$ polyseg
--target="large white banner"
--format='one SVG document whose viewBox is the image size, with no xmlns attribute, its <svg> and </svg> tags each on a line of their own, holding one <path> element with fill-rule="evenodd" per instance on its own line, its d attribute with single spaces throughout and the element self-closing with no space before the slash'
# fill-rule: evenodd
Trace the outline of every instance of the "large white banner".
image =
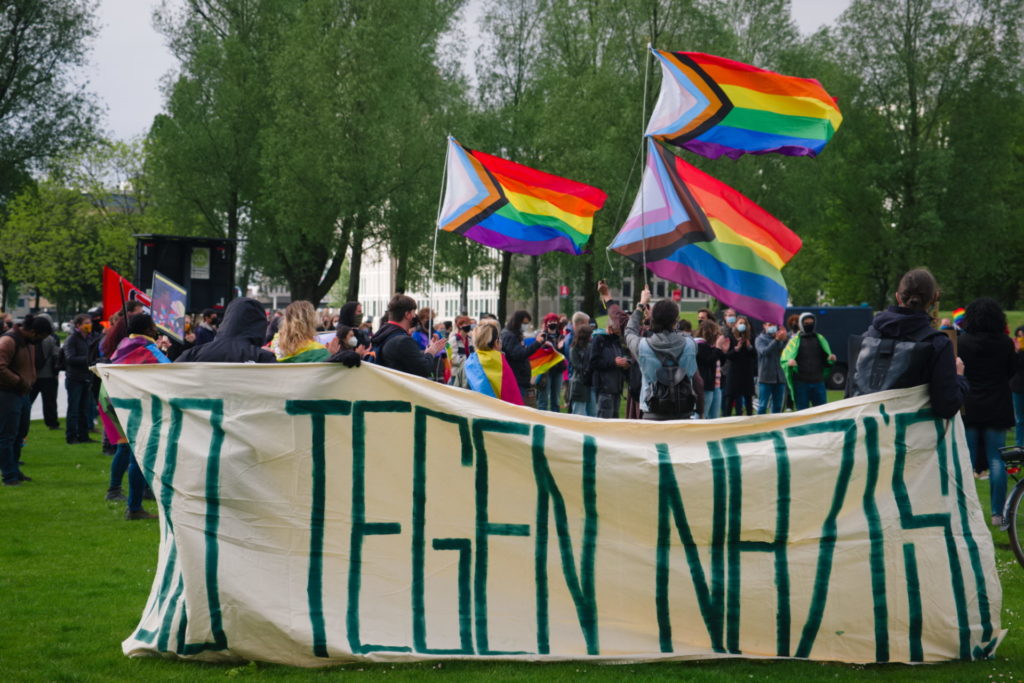
<svg viewBox="0 0 1024 683">
<path fill-rule="evenodd" d="M 1000 640 L 1001 593 L 991 540 L 974 488 L 961 422 L 935 419 L 922 388 L 887 392 L 781 415 L 674 423 L 611 421 L 540 412 L 369 365 L 183 365 L 101 367 L 100 371 L 160 506 L 161 540 L 156 578 L 140 624 L 122 646 L 128 655 L 157 654 L 208 659 L 241 658 L 316 667 L 359 658 L 378 660 L 459 658 L 656 660 L 726 656 L 788 657 L 855 662 L 916 662 L 986 658 Z"/>
</svg>

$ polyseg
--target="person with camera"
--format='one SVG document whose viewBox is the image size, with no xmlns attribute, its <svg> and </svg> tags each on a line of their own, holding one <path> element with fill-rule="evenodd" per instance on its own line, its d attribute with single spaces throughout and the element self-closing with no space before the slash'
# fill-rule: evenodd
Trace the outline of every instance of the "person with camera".
<svg viewBox="0 0 1024 683">
<path fill-rule="evenodd" d="M 564 360 L 536 378 L 537 406 L 538 410 L 547 410 L 553 412 L 560 412 L 560 397 L 566 365 Z M 559 315 L 555 313 L 549 313 L 543 317 L 542 325 L 543 345 L 551 348 L 564 355 L 568 348 L 565 344 L 565 338 Z"/>
</svg>

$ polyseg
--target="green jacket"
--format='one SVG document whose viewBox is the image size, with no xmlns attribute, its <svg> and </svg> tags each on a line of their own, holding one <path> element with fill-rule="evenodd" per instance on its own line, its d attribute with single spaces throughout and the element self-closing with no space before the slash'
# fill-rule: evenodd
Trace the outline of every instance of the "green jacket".
<svg viewBox="0 0 1024 683">
<path fill-rule="evenodd" d="M 793 395 L 793 381 L 797 368 L 788 366 L 789 360 L 796 360 L 800 344 L 801 334 L 795 334 L 791 338 L 781 354 L 780 360 L 785 376 L 787 385 L 791 395 Z M 825 337 L 820 334 L 816 334 L 819 343 L 825 355 L 824 377 L 827 379 L 830 373 L 830 368 L 834 362 L 828 358 L 832 355 L 830 347 Z"/>
</svg>

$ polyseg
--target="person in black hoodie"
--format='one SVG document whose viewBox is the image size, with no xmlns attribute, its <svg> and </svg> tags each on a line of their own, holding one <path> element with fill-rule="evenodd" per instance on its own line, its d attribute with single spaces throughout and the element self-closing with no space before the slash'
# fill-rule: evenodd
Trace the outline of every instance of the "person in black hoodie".
<svg viewBox="0 0 1024 683">
<path fill-rule="evenodd" d="M 903 341 L 914 339 L 933 323 L 928 311 L 937 303 L 939 295 L 938 285 L 930 271 L 922 268 L 909 271 L 901 279 L 895 296 L 897 304 L 876 315 L 867 334 L 882 338 Z M 907 382 L 892 388 L 898 388 L 928 384 L 932 412 L 944 419 L 950 419 L 959 411 L 964 402 L 968 389 L 968 383 L 964 376 L 964 363 L 955 356 L 951 340 L 944 334 L 936 334 L 928 337 L 926 341 L 931 345 L 931 354 L 919 377 L 909 378 Z M 856 376 L 850 378 L 851 386 L 856 386 Z"/>
<path fill-rule="evenodd" d="M 361 303 L 357 302 L 347 302 L 341 307 L 338 317 L 338 325 L 343 325 L 352 329 L 355 333 L 358 345 L 363 346 L 369 349 L 371 345 L 371 337 L 368 331 L 360 327 L 363 320 L 363 308 Z"/>
<path fill-rule="evenodd" d="M 594 335 L 591 342 L 590 361 L 592 384 L 597 396 L 597 417 L 608 419 L 618 418 L 623 386 L 626 381 L 631 363 L 631 359 L 622 345 L 622 326 L 629 318 L 618 305 L 613 304 L 609 309 L 609 319 L 604 333 Z"/>
<path fill-rule="evenodd" d="M 266 315 L 260 302 L 251 298 L 239 298 L 231 301 L 225 309 L 223 320 L 213 341 L 188 349 L 177 358 L 174 362 L 265 363 L 276 363 L 275 353 L 261 348 L 267 325 Z"/>
<path fill-rule="evenodd" d="M 416 318 L 417 302 L 409 296 L 397 294 L 389 301 L 387 313 L 388 319 L 372 338 L 372 345 L 377 364 L 421 377 L 430 378 L 434 367 L 434 355 L 444 348 L 446 341 L 443 337 L 435 338 L 425 349 L 421 349 L 417 343 L 410 335 L 410 331 Z"/>
<path fill-rule="evenodd" d="M 1010 381 L 1015 372 L 1015 351 L 1013 343 L 1005 332 L 1007 323 L 1005 314 L 997 302 L 991 298 L 983 297 L 970 303 L 966 308 L 962 325 L 963 333 L 958 340 L 958 354 L 965 367 L 965 376 L 969 385 L 964 407 L 965 436 L 976 471 L 983 471 L 986 457 L 991 492 L 990 501 L 993 526 L 1002 526 L 1007 483 L 1006 469 L 999 450 L 1005 443 L 1007 430 L 1014 425 Z"/>
</svg>

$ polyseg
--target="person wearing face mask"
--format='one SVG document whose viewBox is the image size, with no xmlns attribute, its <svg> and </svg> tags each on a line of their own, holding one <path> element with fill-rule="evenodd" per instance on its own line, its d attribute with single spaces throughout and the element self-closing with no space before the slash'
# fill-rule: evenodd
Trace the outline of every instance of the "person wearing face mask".
<svg viewBox="0 0 1024 683">
<path fill-rule="evenodd" d="M 732 342 L 726 354 L 725 386 L 723 394 L 723 415 L 727 417 L 740 414 L 753 415 L 752 402 L 754 390 L 754 378 L 757 367 L 757 354 L 751 341 L 750 324 L 747 318 L 740 316 L 735 318 L 735 322 L 731 329 Z"/>
<path fill-rule="evenodd" d="M 547 372 L 537 378 L 536 386 L 537 394 L 537 406 L 539 410 L 547 410 L 553 412 L 560 412 L 560 395 L 563 383 L 563 377 L 567 364 L 563 361 L 554 366 Z M 563 355 L 567 354 L 567 349 L 558 314 L 554 313 L 545 314 L 543 321 L 544 342 Z"/>
<path fill-rule="evenodd" d="M 765 414 L 770 409 L 772 413 L 782 413 L 784 405 L 786 380 L 781 364 L 781 354 L 787 343 L 788 336 L 785 330 L 773 323 L 768 323 L 763 326 L 761 333 L 755 339 L 755 346 L 757 353 L 758 401 L 758 414 Z"/>
<path fill-rule="evenodd" d="M 436 338 L 429 342 L 426 349 L 422 349 L 410 335 L 416 320 L 417 303 L 414 299 L 406 295 L 397 294 L 390 300 L 387 311 L 388 319 L 372 338 L 372 344 L 377 364 L 428 379 L 432 377 L 435 354 L 443 350 L 446 342 L 443 338 Z"/>
<path fill-rule="evenodd" d="M 622 333 L 630 318 L 618 305 L 614 304 L 609 307 L 608 322 L 604 331 L 599 330 L 593 335 L 589 357 L 591 382 L 597 397 L 597 408 L 596 417 L 608 419 L 618 419 L 622 393 L 632 361 L 623 344 Z"/>
<path fill-rule="evenodd" d="M 536 407 L 536 394 L 531 385 L 531 372 L 529 357 L 544 341 L 544 330 L 539 330 L 534 337 L 526 338 L 532 318 L 526 310 L 517 310 L 510 316 L 505 327 L 501 333 L 501 348 L 514 374 L 525 404 L 531 407 Z"/>
<path fill-rule="evenodd" d="M 90 405 L 92 401 L 90 361 L 91 352 L 90 345 L 92 337 L 92 318 L 87 314 L 78 314 L 74 320 L 74 330 L 68 337 L 63 346 L 65 373 L 65 383 L 68 405 L 65 426 L 67 444 L 90 443 L 96 442 L 89 435 L 89 423 Z"/>
<path fill-rule="evenodd" d="M 472 331 L 474 327 L 474 322 L 468 315 L 459 315 L 455 319 L 452 331 L 448 339 L 448 346 L 451 351 L 450 355 L 451 373 L 449 381 L 450 385 L 462 388 L 467 388 L 467 380 L 465 372 L 465 362 L 473 352 Z"/>
<path fill-rule="evenodd" d="M 216 330 L 218 319 L 218 312 L 214 309 L 208 308 L 202 311 L 201 318 L 201 322 L 196 328 L 193 346 L 198 346 L 213 341 L 216 335 Z"/>
<path fill-rule="evenodd" d="M 339 311 L 337 325 L 344 325 L 355 330 L 357 341 L 357 346 L 364 346 L 370 349 L 371 343 L 371 336 L 370 332 L 362 327 L 364 320 L 364 313 L 362 303 L 353 301 L 345 303 Z"/>
<path fill-rule="evenodd" d="M 805 312 L 799 316 L 798 325 L 800 332 L 792 337 L 782 353 L 780 361 L 786 375 L 787 384 L 794 397 L 795 406 L 798 411 L 810 407 L 824 404 L 826 400 L 825 378 L 828 370 L 836 359 L 825 337 L 817 333 L 815 316 L 811 313 Z"/>
<path fill-rule="evenodd" d="M 368 348 L 360 344 L 355 330 L 343 324 L 337 324 L 336 329 L 336 336 L 327 344 L 327 350 L 331 355 L 326 361 L 340 363 L 348 367 L 358 367 L 362 361 L 373 362 L 373 356 L 369 353 Z"/>
</svg>

